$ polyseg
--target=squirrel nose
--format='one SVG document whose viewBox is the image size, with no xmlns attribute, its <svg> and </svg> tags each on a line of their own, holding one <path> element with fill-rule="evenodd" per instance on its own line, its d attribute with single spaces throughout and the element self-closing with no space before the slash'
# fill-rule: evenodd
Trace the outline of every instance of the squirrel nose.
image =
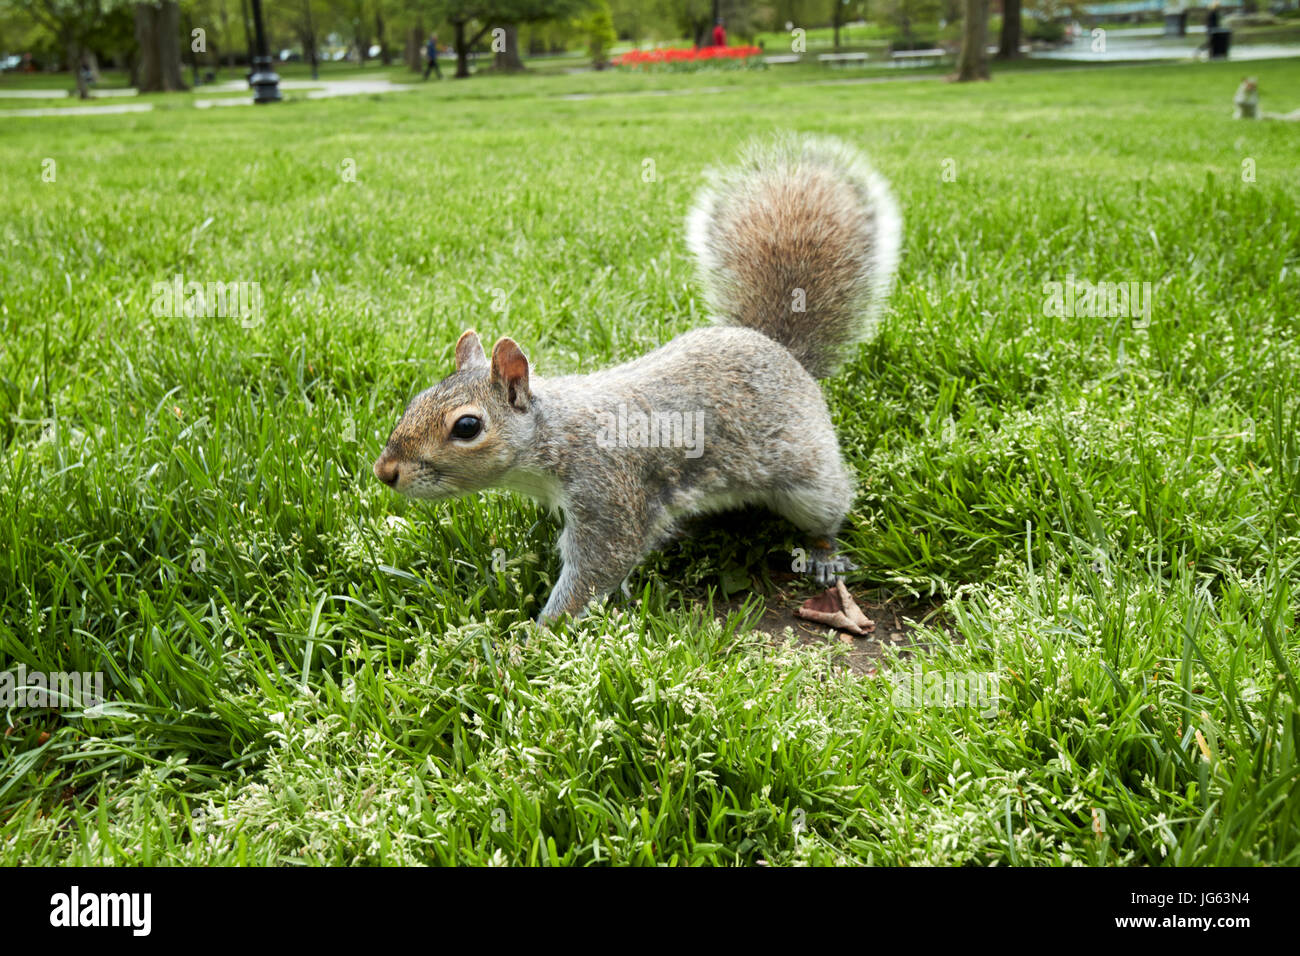
<svg viewBox="0 0 1300 956">
<path fill-rule="evenodd" d="M 395 487 L 400 475 L 400 470 L 397 462 L 389 458 L 385 455 L 381 455 L 374 464 L 373 469 L 374 473 L 379 480 L 390 487 Z"/>
</svg>

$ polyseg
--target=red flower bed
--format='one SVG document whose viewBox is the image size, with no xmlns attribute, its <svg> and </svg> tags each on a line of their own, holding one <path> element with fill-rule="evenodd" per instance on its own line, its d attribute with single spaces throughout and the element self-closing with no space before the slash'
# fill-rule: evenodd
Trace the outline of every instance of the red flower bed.
<svg viewBox="0 0 1300 956">
<path fill-rule="evenodd" d="M 616 65 L 628 67 L 679 64 L 691 64 L 709 61 L 742 61 L 750 57 L 756 56 L 762 52 L 758 47 L 750 46 L 723 47 L 715 46 L 697 48 L 665 48 L 645 50 L 633 50 L 614 58 L 612 62 Z"/>
</svg>

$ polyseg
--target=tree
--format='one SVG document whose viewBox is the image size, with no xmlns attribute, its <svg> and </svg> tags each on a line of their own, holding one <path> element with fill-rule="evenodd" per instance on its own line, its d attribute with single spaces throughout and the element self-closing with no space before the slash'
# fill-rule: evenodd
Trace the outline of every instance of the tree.
<svg viewBox="0 0 1300 956">
<path fill-rule="evenodd" d="M 447 22 L 453 27 L 457 57 L 456 78 L 469 78 L 469 50 L 492 30 L 501 29 L 505 48 L 494 52 L 507 54 L 504 62 L 508 68 L 523 69 L 518 53 L 517 27 L 522 24 L 542 22 L 553 19 L 568 19 L 589 6 L 590 0 L 444 0 L 440 10 Z M 478 29 L 471 33 L 474 25 L 478 25 Z"/>
<path fill-rule="evenodd" d="M 374 0 L 374 7 L 376 39 L 380 49 L 380 58 L 383 66 L 390 66 L 392 62 L 392 55 L 390 47 L 387 41 L 387 29 L 385 20 L 383 0 Z"/>
<path fill-rule="evenodd" d="M 988 0 L 965 0 L 962 44 L 957 66 L 957 72 L 950 78 L 960 82 L 965 82 L 990 79 L 987 52 L 988 24 Z"/>
<path fill-rule="evenodd" d="M 710 35 L 715 19 L 723 18 L 728 36 L 745 36 L 754 34 L 757 5 L 753 0 L 658 0 L 661 10 L 672 15 L 683 35 L 689 37 L 696 46 L 707 46 L 710 42 Z"/>
<path fill-rule="evenodd" d="M 423 53 L 426 36 L 422 21 L 417 18 L 408 31 L 404 51 L 404 60 L 408 68 L 415 72 L 420 72 L 423 68 Z"/>
<path fill-rule="evenodd" d="M 597 0 L 593 8 L 580 23 L 580 28 L 586 37 L 593 66 L 597 69 L 603 69 L 608 63 L 607 54 L 609 49 L 617 40 L 610 9 L 607 0 Z"/>
<path fill-rule="evenodd" d="M 135 20 L 135 33 L 139 54 L 136 64 L 134 84 L 140 92 L 174 92 L 188 89 L 183 79 L 179 39 L 179 7 L 176 0 L 160 0 L 156 2 L 137 3 L 134 8 Z"/>
<path fill-rule="evenodd" d="M 311 67 L 313 81 L 319 77 L 319 65 L 317 21 L 322 14 L 329 14 L 325 9 L 313 8 L 313 0 L 298 0 L 287 5 L 287 10 L 282 9 L 288 27 L 296 36 L 303 49 L 304 59 Z"/>
<path fill-rule="evenodd" d="M 523 72 L 526 68 L 519 53 L 518 44 L 518 25 L 512 23 L 502 26 L 501 42 L 499 48 L 494 42 L 494 69 L 504 72 Z"/>
<path fill-rule="evenodd" d="M 664 13 L 661 4 L 639 0 L 608 0 L 614 28 L 617 35 L 629 39 L 637 46 L 649 37 L 671 36 L 672 18 Z"/>
<path fill-rule="evenodd" d="M 708 43 L 708 36 L 712 20 L 712 0 L 685 0 L 679 4 L 677 17 L 678 23 L 696 47 L 702 47 Z"/>
<path fill-rule="evenodd" d="M 340 28 L 339 32 L 350 36 L 357 52 L 359 66 L 363 68 L 369 56 L 369 48 L 371 44 L 369 29 L 371 22 L 370 14 L 366 7 L 365 0 L 345 0 L 336 10 Z"/>
<path fill-rule="evenodd" d="M 896 42 L 895 48 L 912 49 L 915 43 L 912 30 L 913 25 L 917 23 L 929 24 L 936 22 L 941 10 L 940 0 L 886 0 L 883 11 L 885 18 L 895 26 L 901 39 L 901 43 Z M 926 39 L 927 44 L 933 41 Z"/>
<path fill-rule="evenodd" d="M 453 28 L 454 42 L 457 58 L 456 78 L 468 78 L 471 74 L 469 68 L 469 48 L 478 42 L 491 27 L 490 23 L 484 21 L 481 28 L 471 37 L 467 34 L 471 23 L 486 19 L 486 14 L 490 4 L 484 0 L 449 0 L 444 4 L 445 18 Z"/>
<path fill-rule="evenodd" d="M 1021 30 L 1021 0 L 1003 0 L 1003 15 L 997 59 L 1015 59 L 1020 58 Z"/>
<path fill-rule="evenodd" d="M 83 99 L 89 98 L 89 89 L 82 67 L 90 52 L 86 44 L 121 0 L 19 0 L 19 6 L 35 20 L 51 32 L 68 58 L 68 64 L 75 77 L 77 95 Z"/>
</svg>

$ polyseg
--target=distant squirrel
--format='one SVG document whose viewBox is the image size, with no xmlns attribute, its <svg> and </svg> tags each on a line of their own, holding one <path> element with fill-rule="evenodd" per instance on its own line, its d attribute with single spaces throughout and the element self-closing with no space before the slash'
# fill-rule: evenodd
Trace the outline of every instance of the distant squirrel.
<svg viewBox="0 0 1300 956">
<path fill-rule="evenodd" d="M 668 541 L 684 517 L 752 504 L 765 506 L 811 536 L 809 571 L 825 587 L 853 566 L 836 552 L 835 539 L 855 492 L 817 379 L 836 371 L 849 345 L 869 338 L 892 283 L 902 235 L 901 217 L 888 185 L 857 151 L 834 139 L 793 136 L 750 147 L 738 168 L 709 174 L 687 220 L 687 243 L 696 258 L 707 304 L 717 317 L 714 325 L 688 332 L 637 360 L 590 374 L 545 379 L 532 374 L 525 352 L 509 337 L 497 341 L 489 360 L 474 330 L 464 332 L 455 345 L 456 372 L 412 399 L 372 469 L 381 481 L 409 497 L 438 499 L 500 486 L 562 510 L 566 523 L 559 542 L 563 568 L 539 619 L 579 613 L 618 587 L 647 554 Z"/>
<path fill-rule="evenodd" d="M 1259 119 L 1259 98 L 1256 79 L 1252 77 L 1247 77 L 1242 80 L 1234 96 L 1234 118 L 1241 119 Z"/>
<path fill-rule="evenodd" d="M 1234 119 L 1251 119 L 1278 120 L 1295 122 L 1300 120 L 1300 108 L 1285 114 L 1261 110 L 1257 80 L 1253 77 L 1244 77 L 1233 98 L 1234 110 Z"/>
</svg>

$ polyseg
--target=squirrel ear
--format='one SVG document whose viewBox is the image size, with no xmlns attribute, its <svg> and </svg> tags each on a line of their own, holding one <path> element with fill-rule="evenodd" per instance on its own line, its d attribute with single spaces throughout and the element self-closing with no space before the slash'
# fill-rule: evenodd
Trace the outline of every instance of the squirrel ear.
<svg viewBox="0 0 1300 956">
<path fill-rule="evenodd" d="M 494 347 L 491 364 L 492 382 L 501 384 L 505 389 L 508 403 L 520 411 L 527 411 L 531 397 L 529 389 L 529 365 L 527 357 L 513 340 L 502 337 Z"/>
<path fill-rule="evenodd" d="M 471 329 L 464 332 L 456 343 L 455 352 L 456 369 L 458 372 L 488 368 L 487 358 L 480 340 L 475 331 Z"/>
</svg>

